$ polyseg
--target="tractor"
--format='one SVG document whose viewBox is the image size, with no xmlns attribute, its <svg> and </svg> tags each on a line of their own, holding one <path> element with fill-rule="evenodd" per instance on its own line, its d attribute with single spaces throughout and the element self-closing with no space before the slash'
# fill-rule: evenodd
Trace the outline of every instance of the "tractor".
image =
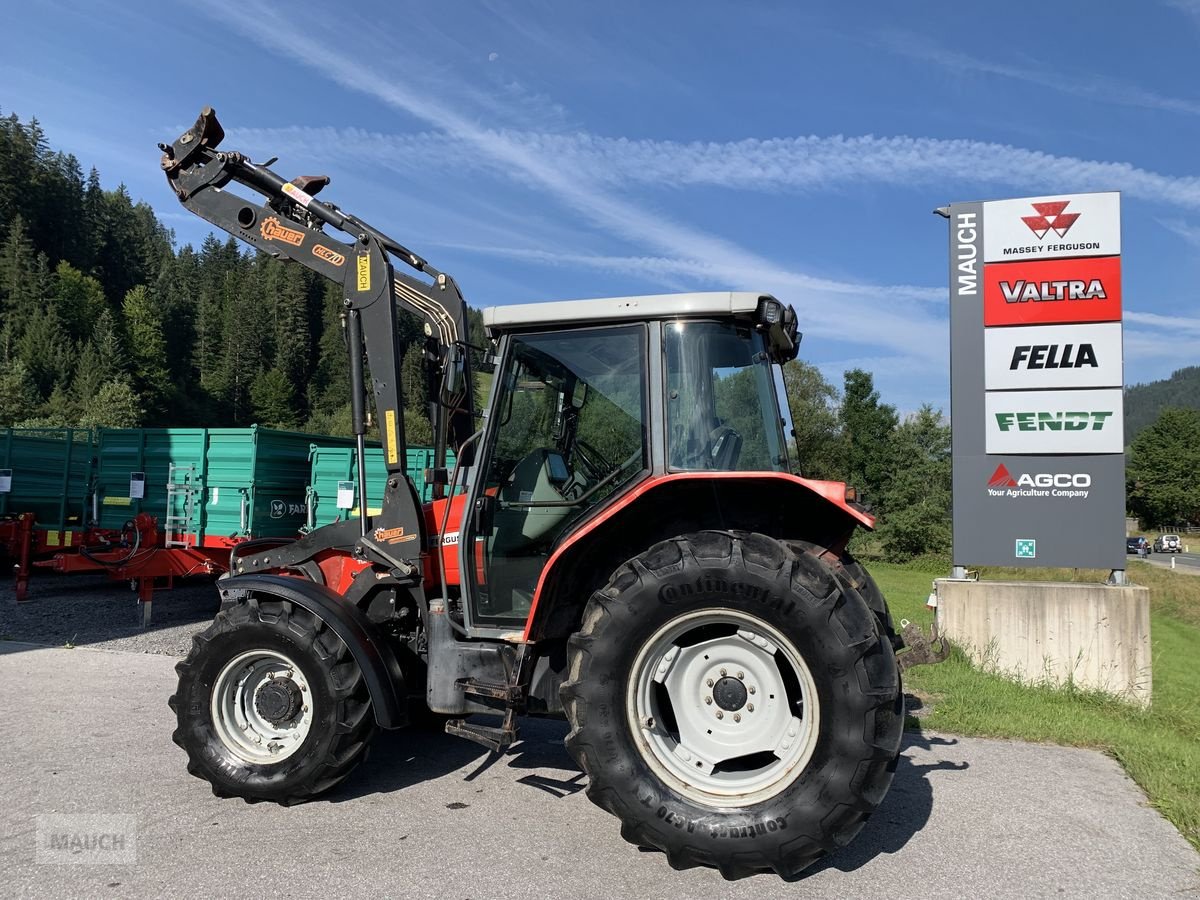
<svg viewBox="0 0 1200 900">
<path fill-rule="evenodd" d="M 875 523 L 851 487 L 793 475 L 781 407 L 782 365 L 796 357 L 800 338 L 794 308 L 759 292 L 689 293 L 510 305 L 484 309 L 484 335 L 468 335 L 466 302 L 455 280 L 365 221 L 316 197 L 330 179 L 306 175 L 289 181 L 238 152 L 219 149 L 224 133 L 211 107 L 172 144 L 160 144 L 162 169 L 182 206 L 265 253 L 302 264 L 342 286 L 359 497 L 367 497 L 363 454 L 369 426 L 377 427 L 387 471 L 383 505 L 292 540 L 247 541 L 235 547 L 219 587 L 220 610 L 178 667 L 174 740 L 216 795 L 291 804 L 317 797 L 352 776 L 378 731 L 436 717 L 447 731 L 502 754 L 515 741 L 520 716 L 565 717 L 566 748 L 587 777 L 588 798 L 617 817 L 627 841 L 664 852 L 673 867 L 714 866 L 728 879 L 767 869 L 789 878 L 852 839 L 884 797 L 895 770 L 904 719 L 896 636 L 884 597 L 846 547 L 855 530 Z M 415 315 L 423 327 L 424 385 L 436 442 L 433 501 L 422 504 L 407 475 L 398 318 Z M 486 409 L 474 408 L 487 385 Z"/>
</svg>

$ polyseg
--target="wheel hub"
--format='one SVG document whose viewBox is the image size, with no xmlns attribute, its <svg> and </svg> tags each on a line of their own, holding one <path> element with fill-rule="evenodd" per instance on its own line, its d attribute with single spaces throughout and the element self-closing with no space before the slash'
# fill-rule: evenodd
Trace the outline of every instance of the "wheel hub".
<svg viewBox="0 0 1200 900">
<path fill-rule="evenodd" d="M 726 711 L 738 711 L 746 704 L 748 697 L 748 692 L 743 682 L 736 678 L 726 676 L 717 681 L 713 689 L 713 697 L 717 706 Z"/>
<path fill-rule="evenodd" d="M 255 694 L 254 704 L 257 711 L 267 722 L 277 726 L 292 720 L 301 707 L 302 701 L 301 691 L 294 681 L 286 677 L 277 677 L 266 681 Z"/>
</svg>

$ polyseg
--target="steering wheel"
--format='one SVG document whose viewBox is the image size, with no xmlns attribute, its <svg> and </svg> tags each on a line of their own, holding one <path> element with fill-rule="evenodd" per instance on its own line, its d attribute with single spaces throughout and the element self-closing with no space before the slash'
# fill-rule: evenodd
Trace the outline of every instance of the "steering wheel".
<svg viewBox="0 0 1200 900">
<path fill-rule="evenodd" d="M 610 462 L 596 449 L 582 440 L 576 439 L 574 447 L 576 459 L 588 481 L 595 483 L 614 470 L 616 466 Z"/>
</svg>

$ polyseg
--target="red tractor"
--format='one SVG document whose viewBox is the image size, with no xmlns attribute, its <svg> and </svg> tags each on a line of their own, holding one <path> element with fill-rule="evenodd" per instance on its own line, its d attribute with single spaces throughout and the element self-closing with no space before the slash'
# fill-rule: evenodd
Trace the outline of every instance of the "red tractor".
<svg viewBox="0 0 1200 900">
<path fill-rule="evenodd" d="M 493 373 L 487 410 L 476 413 L 464 301 L 455 281 L 383 233 L 316 196 L 328 178 L 284 179 L 237 152 L 217 150 L 224 133 L 211 109 L 164 150 L 162 166 L 183 206 L 266 253 L 301 263 L 343 285 L 354 428 L 362 454 L 370 391 L 388 470 L 382 512 L 326 526 L 300 539 L 239 545 L 219 586 L 222 608 L 179 667 L 175 740 L 187 753 L 189 772 L 210 782 L 215 794 L 291 804 L 313 797 L 345 780 L 363 759 L 375 731 L 405 726 L 413 703 L 450 718 L 445 729 L 501 753 L 516 739 L 518 715 L 564 716 L 571 726 L 565 746 L 588 776 L 588 797 L 620 819 L 626 840 L 665 852 L 673 866 L 712 865 L 730 878 L 764 868 L 791 877 L 852 838 L 879 804 L 892 781 L 904 721 L 896 636 L 883 596 L 845 548 L 855 529 L 875 522 L 844 485 L 791 475 L 780 407 L 781 365 L 797 355 L 796 312 L 767 294 L 721 292 L 570 301 L 494 308 L 483 312 Z M 396 320 L 400 310 L 423 321 L 430 405 L 441 465 L 448 443 L 457 452 L 454 471 L 433 470 L 438 499 L 422 505 L 407 476 Z M 361 454 L 359 496 L 367 496 Z"/>
</svg>

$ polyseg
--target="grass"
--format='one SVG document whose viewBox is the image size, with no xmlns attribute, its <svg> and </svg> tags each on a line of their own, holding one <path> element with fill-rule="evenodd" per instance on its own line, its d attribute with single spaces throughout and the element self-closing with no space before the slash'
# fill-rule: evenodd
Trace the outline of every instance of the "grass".
<svg viewBox="0 0 1200 900">
<path fill-rule="evenodd" d="M 1131 560 L 1128 572 L 1131 581 L 1151 588 L 1152 707 L 1143 710 L 1103 695 L 1074 687 L 1028 686 L 979 670 L 957 649 L 943 664 L 913 667 L 905 675 L 905 689 L 922 700 L 929 714 L 919 719 L 919 727 L 968 735 L 1019 739 L 1101 749 L 1114 757 L 1191 844 L 1200 849 L 1200 576 L 1177 573 Z M 875 562 L 868 567 L 884 592 L 896 620 L 908 619 L 927 628 L 934 615 L 925 605 L 933 578 L 946 574 L 946 569 L 930 571 Z M 981 577 L 990 580 L 1103 580 L 1107 572 L 1083 570 L 1020 570 L 984 569 Z"/>
</svg>

